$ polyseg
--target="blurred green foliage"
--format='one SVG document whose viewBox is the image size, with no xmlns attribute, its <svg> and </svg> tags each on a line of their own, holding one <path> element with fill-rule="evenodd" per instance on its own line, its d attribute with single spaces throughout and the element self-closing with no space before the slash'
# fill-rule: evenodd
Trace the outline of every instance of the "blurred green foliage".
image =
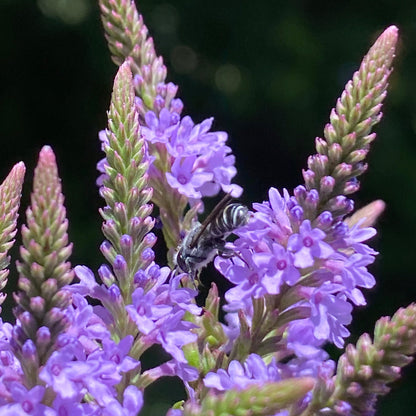
<svg viewBox="0 0 416 416">
<path fill-rule="evenodd" d="M 385 117 L 377 128 L 378 137 L 369 156 L 370 169 L 362 179 L 362 189 L 355 199 L 358 207 L 380 197 L 387 202 L 387 209 L 379 224 L 380 232 L 374 244 L 381 253 L 373 269 L 378 281 L 377 289 L 368 294 L 369 306 L 356 312 L 350 340 L 354 342 L 362 331 L 371 331 L 376 319 L 416 300 L 416 274 L 413 266 L 416 230 L 416 93 L 416 3 L 409 0 L 350 1 L 346 2 L 259 0 L 255 2 L 231 0 L 143 0 L 136 3 L 155 40 L 157 51 L 164 56 L 171 80 L 179 85 L 186 112 L 197 122 L 211 115 L 215 116 L 215 129 L 229 132 L 231 146 L 237 158 L 238 182 L 246 189 L 242 200 L 247 203 L 265 200 L 269 186 L 292 188 L 301 182 L 301 169 L 305 167 L 307 156 L 314 151 L 314 137 L 321 135 L 330 111 L 346 82 L 357 68 L 363 55 L 383 29 L 392 24 L 399 26 L 401 37 L 388 97 L 384 106 Z M 0 56 L 1 80 L 0 94 L 1 150 L 0 177 L 4 178 L 14 163 L 22 159 L 29 168 L 22 207 L 28 204 L 33 168 L 42 145 L 50 143 L 57 155 L 70 221 L 70 235 L 75 244 L 73 263 L 88 264 L 96 268 L 101 262 L 98 246 L 101 241 L 98 208 L 102 203 L 97 196 L 95 163 L 102 157 L 96 133 L 105 126 L 115 67 L 111 62 L 101 28 L 98 7 L 94 0 L 0 0 L 2 52 Z M 412 415 L 416 404 L 416 368 L 411 366 L 389 396 L 381 402 L 379 416 Z M 175 391 L 168 380 L 160 383 L 147 395 L 172 401 L 180 400 L 180 389 Z M 12 302 L 10 295 L 3 311 L 7 318 Z M 16 279 L 16 272 L 13 268 L 10 277 L 11 291 Z M 152 414 L 164 414 L 154 407 Z"/>
</svg>

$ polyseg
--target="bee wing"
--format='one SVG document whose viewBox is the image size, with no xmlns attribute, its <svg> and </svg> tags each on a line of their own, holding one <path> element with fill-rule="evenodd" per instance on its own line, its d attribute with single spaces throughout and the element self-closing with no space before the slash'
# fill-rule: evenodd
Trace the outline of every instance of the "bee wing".
<svg viewBox="0 0 416 416">
<path fill-rule="evenodd" d="M 191 248 L 195 247 L 199 239 L 204 232 L 208 225 L 220 214 L 233 198 L 230 194 L 226 194 L 221 200 L 208 215 L 202 223 L 200 228 L 198 232 L 194 237 L 191 242 L 189 246 Z"/>
</svg>

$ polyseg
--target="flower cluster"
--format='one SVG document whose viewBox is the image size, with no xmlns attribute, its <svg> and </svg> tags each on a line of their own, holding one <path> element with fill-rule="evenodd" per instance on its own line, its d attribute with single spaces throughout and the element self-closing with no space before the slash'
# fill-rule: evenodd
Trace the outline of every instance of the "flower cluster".
<svg viewBox="0 0 416 416">
<path fill-rule="evenodd" d="M 142 132 L 146 140 L 152 143 L 149 149 L 157 149 L 153 152 L 162 153 L 166 151 L 171 164 L 169 170 L 165 172 L 158 171 L 154 165 L 149 171 L 150 177 L 156 180 L 163 172 L 169 185 L 183 195 L 192 203 L 199 202 L 202 197 L 216 195 L 221 190 L 226 193 L 230 193 L 237 198 L 241 193 L 241 188 L 235 184 L 231 184 L 231 179 L 237 174 L 234 166 L 235 160 L 230 148 L 226 146 L 227 134 L 223 132 L 214 132 L 210 131 L 214 118 L 205 119 L 201 124 L 195 124 L 189 115 L 180 119 L 180 112 L 183 104 L 179 98 L 171 101 L 170 109 L 162 108 L 158 115 L 153 111 L 148 111 L 145 115 L 145 121 Z M 160 90 L 174 88 L 171 84 L 160 86 Z M 158 95 L 155 100 L 155 105 L 159 101 L 164 104 L 164 99 Z"/>
<path fill-rule="evenodd" d="M 250 310 L 252 297 L 259 298 L 269 295 L 283 295 L 290 291 L 292 299 L 285 309 L 300 307 L 309 315 L 301 321 L 293 321 L 289 326 L 289 341 L 292 325 L 296 332 L 311 333 L 310 347 L 329 341 L 341 348 L 349 332 L 345 326 L 351 322 L 352 305 L 365 305 L 365 301 L 361 288 L 373 288 L 375 280 L 366 267 L 373 262 L 376 252 L 363 242 L 376 234 L 374 228 L 361 228 L 359 223 L 350 228 L 344 222 L 335 220 L 329 211 L 322 212 L 314 222 L 303 218 L 303 210 L 294 196 L 290 197 L 286 190 L 282 196 L 274 187 L 269 190 L 269 201 L 253 205 L 255 211 L 247 226 L 237 232 L 240 237 L 233 243 L 240 256 L 231 260 L 217 257 L 216 265 L 226 278 L 235 285 L 225 295 L 228 303 L 226 307 L 227 311 Z M 294 193 L 307 192 L 303 187 L 299 187 Z"/>
<path fill-rule="evenodd" d="M 159 112 L 145 109 L 139 97 L 136 97 L 137 107 L 140 113 L 144 113 L 144 120 L 141 131 L 148 144 L 150 160 L 155 161 L 149 168 L 149 178 L 154 188 L 163 190 L 167 182 L 170 187 L 187 198 L 192 205 L 200 203 L 202 197 L 213 196 L 222 191 L 237 197 L 241 195 L 242 190 L 240 186 L 231 183 L 232 178 L 236 175 L 235 158 L 231 153 L 231 149 L 225 144 L 228 136 L 225 132 L 214 132 L 210 131 L 214 118 L 205 119 L 201 124 L 195 124 L 190 116 L 180 117 L 183 105 L 180 99 L 173 99 L 169 109 L 164 106 L 165 100 L 162 95 L 157 95 L 155 105 L 163 107 Z M 170 82 L 167 86 L 162 84 L 158 88 L 159 92 L 178 89 Z M 105 173 L 105 158 L 97 164 L 100 171 Z M 158 162 L 162 154 L 168 164 L 162 167 Z M 101 142 L 106 143 L 107 139 L 104 132 L 100 132 Z M 102 183 L 103 177 L 99 177 L 98 184 Z"/>
</svg>

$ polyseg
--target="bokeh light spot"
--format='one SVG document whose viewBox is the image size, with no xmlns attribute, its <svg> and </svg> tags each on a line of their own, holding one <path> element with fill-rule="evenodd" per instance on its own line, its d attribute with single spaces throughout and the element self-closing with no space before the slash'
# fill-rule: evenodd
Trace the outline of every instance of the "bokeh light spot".
<svg viewBox="0 0 416 416">
<path fill-rule="evenodd" d="M 37 3 L 39 8 L 44 15 L 51 18 L 55 18 L 60 20 L 67 24 L 75 25 L 80 23 L 85 20 L 89 12 L 90 7 L 86 0 L 38 0 Z"/>
<path fill-rule="evenodd" d="M 198 64 L 198 59 L 196 53 L 189 47 L 185 45 L 178 45 L 172 50 L 171 57 L 171 62 L 173 67 L 176 72 L 184 74 L 188 74 L 194 71 Z"/>
<path fill-rule="evenodd" d="M 218 89 L 225 93 L 233 93 L 237 91 L 240 85 L 241 81 L 241 73 L 239 69 L 235 65 L 227 64 L 219 67 L 215 74 L 215 83 Z"/>
</svg>

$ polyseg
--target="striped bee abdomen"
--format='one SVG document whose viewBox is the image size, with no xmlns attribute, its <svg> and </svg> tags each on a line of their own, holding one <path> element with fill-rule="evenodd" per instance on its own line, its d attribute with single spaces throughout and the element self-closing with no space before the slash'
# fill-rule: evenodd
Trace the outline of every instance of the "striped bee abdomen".
<svg viewBox="0 0 416 416">
<path fill-rule="evenodd" d="M 210 223 L 208 227 L 209 229 L 209 233 L 213 236 L 221 238 L 231 233 L 236 229 L 246 224 L 248 220 L 248 208 L 245 206 L 238 203 L 233 203 L 226 206 L 221 214 Z"/>
</svg>

